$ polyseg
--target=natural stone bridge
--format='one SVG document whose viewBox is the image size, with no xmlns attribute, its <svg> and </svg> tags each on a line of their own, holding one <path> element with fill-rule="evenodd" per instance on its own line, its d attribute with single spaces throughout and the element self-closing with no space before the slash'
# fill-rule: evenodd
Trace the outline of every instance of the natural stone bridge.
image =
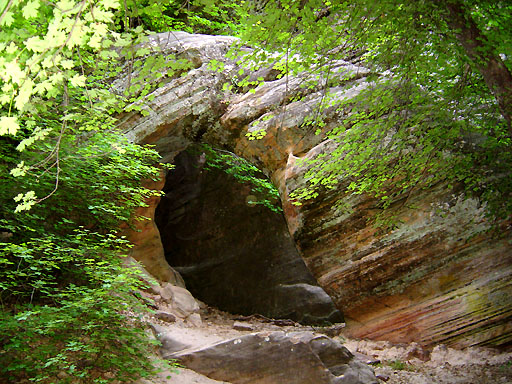
<svg viewBox="0 0 512 384">
<path fill-rule="evenodd" d="M 307 91 L 300 86 L 303 78 L 275 79 L 272 69 L 263 69 L 253 74 L 254 78 L 263 77 L 266 81 L 252 92 L 245 90 L 234 93 L 222 91 L 222 84 L 236 77 L 240 67 L 224 57 L 234 38 L 175 33 L 152 36 L 151 43 L 161 45 L 164 52 L 191 59 L 195 68 L 152 92 L 155 97 L 143 107 L 150 113 L 146 118 L 134 112 L 122 118 L 121 127 L 127 137 L 134 142 L 154 144 L 166 162 L 171 162 L 191 144 L 201 142 L 233 152 L 258 166 L 279 189 L 286 223 L 279 216 L 271 217 L 259 212 L 253 226 L 244 224 L 244 209 L 239 202 L 211 209 L 205 217 L 220 217 L 223 210 L 240 209 L 220 232 L 207 227 L 210 219 L 201 220 L 200 192 L 209 185 L 219 193 L 232 194 L 233 198 L 213 197 L 208 204 L 226 204 L 240 195 L 242 201 L 249 192 L 240 185 L 230 192 L 219 176 L 201 176 L 194 170 L 182 177 L 175 173 L 166 187 L 169 197 L 163 200 L 157 220 L 161 229 L 170 225 L 162 243 L 155 223 L 146 222 L 142 232 L 131 234 L 137 246 L 133 253 L 155 276 L 164 281 L 177 278 L 163 256 L 175 246 L 183 249 L 187 257 L 177 256 L 187 280 L 196 280 L 197 290 L 206 294 L 211 289 L 227 289 L 210 295 L 214 302 L 221 296 L 229 297 L 227 308 L 232 311 L 266 311 L 268 315 L 303 317 L 305 313 L 316 314 L 317 319 L 341 320 L 328 297 L 315 286 L 315 279 L 344 315 L 349 335 L 399 342 L 416 341 L 426 345 L 442 343 L 460 347 L 475 345 L 506 346 L 512 341 L 512 253 L 509 227 L 503 226 L 503 237 L 493 238 L 484 232 L 487 226 L 479 201 L 462 199 L 441 185 L 427 191 L 413 191 L 408 201 L 418 208 L 413 211 L 403 208 L 400 202 L 390 207 L 400 220 L 399 228 L 381 233 L 367 223 L 377 212 L 375 201 L 364 195 L 344 195 L 343 185 L 297 207 L 289 203 L 288 192 L 301 183 L 304 168 L 295 165 L 297 159 L 330 152 L 335 144 L 314 133 L 317 128 L 300 124 L 322 99 L 323 80 L 318 79 L 318 87 Z M 366 69 L 347 62 L 339 62 L 335 71 L 341 80 L 329 89 L 339 98 L 359 92 L 365 85 Z M 183 219 L 207 232 L 207 237 L 184 241 Z M 324 131 L 337 125 L 336 110 L 332 108 L 323 111 L 327 124 Z M 208 63 L 213 59 L 225 62 L 225 69 L 221 73 L 208 70 Z M 180 172 L 184 172 L 200 160 L 181 156 Z M 249 141 L 245 133 L 266 129 L 265 138 Z M 352 208 L 349 212 L 335 209 L 333 204 L 341 199 Z M 186 178 L 191 190 L 179 194 L 176 189 Z M 141 213 L 153 217 L 157 198 Z M 176 198 L 191 209 L 177 212 Z M 291 95 L 300 92 L 305 98 L 292 102 Z M 225 235 L 237 227 L 236 238 Z M 293 306 L 304 309 L 293 314 Z M 209 276 L 214 276 L 211 281 L 200 284 Z M 226 240 L 223 254 L 221 237 Z"/>
</svg>

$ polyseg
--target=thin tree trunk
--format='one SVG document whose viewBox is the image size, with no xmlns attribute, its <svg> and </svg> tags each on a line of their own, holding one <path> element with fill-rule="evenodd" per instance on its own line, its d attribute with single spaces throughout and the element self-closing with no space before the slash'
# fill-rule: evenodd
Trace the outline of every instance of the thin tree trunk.
<svg viewBox="0 0 512 384">
<path fill-rule="evenodd" d="M 444 5 L 448 11 L 446 21 L 448 25 L 456 31 L 456 36 L 458 40 L 483 77 L 486 84 L 496 99 L 501 113 L 505 119 L 508 127 L 508 132 L 512 137 L 512 75 L 499 56 L 486 38 L 481 32 L 469 13 L 459 1 L 452 2 L 444 0 Z"/>
</svg>

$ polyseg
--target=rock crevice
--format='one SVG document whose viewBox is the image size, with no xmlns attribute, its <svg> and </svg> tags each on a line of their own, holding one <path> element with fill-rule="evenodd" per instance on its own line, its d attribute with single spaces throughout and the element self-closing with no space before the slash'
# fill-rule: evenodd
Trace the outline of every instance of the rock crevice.
<svg viewBox="0 0 512 384">
<path fill-rule="evenodd" d="M 156 210 L 156 222 L 159 228 L 166 257 L 170 265 L 181 273 L 194 296 L 209 304 L 230 312 L 246 315 L 257 313 L 268 317 L 287 318 L 303 323 L 340 322 L 342 317 L 330 298 L 318 285 L 301 258 L 289 233 L 284 219 L 280 213 L 273 212 L 264 206 L 250 204 L 251 185 L 239 183 L 231 176 L 218 169 L 206 170 L 204 162 L 204 155 L 197 146 L 194 151 L 180 153 L 175 159 L 175 168 L 169 172 L 163 190 L 165 194 Z"/>
</svg>

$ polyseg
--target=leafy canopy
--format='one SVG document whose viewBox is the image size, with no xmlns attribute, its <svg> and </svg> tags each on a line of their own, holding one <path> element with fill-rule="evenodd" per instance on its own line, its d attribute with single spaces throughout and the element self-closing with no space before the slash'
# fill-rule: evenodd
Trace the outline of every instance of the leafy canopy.
<svg viewBox="0 0 512 384">
<path fill-rule="evenodd" d="M 508 216 L 511 211 L 512 180 L 509 173 L 512 162 L 510 117 L 512 113 L 512 43 L 509 25 L 512 18 L 512 7 L 508 2 L 460 0 L 415 2 L 362 0 L 355 2 L 320 0 L 295 1 L 282 0 L 247 3 L 251 7 L 241 36 L 244 44 L 252 44 L 256 49 L 244 57 L 257 66 L 272 65 L 287 76 L 306 71 L 317 74 L 331 86 L 346 86 L 343 79 L 336 79 L 332 72 L 337 63 L 348 60 L 370 69 L 367 87 L 355 97 L 339 100 L 325 89 L 325 96 L 309 123 L 318 126 L 318 133 L 340 144 L 333 152 L 308 160 L 309 172 L 304 176 L 309 186 L 291 192 L 297 203 L 318 196 L 319 190 L 336 188 L 340 184 L 350 194 L 368 193 L 378 198 L 383 209 L 398 201 L 405 202 L 413 191 L 443 182 L 454 185 L 463 184 L 467 193 L 481 196 L 495 215 Z M 339 127 L 325 132 L 322 110 L 334 107 L 343 118 Z"/>
<path fill-rule="evenodd" d="M 254 201 L 250 201 L 249 204 L 258 205 L 262 205 L 275 213 L 282 212 L 282 208 L 279 204 L 279 192 L 269 179 L 256 167 L 246 160 L 230 152 L 223 150 L 213 148 L 206 144 L 200 146 L 201 153 L 205 158 L 205 170 L 219 169 L 231 176 L 239 183 L 246 184 L 251 186 L 251 192 L 255 197 Z"/>
</svg>

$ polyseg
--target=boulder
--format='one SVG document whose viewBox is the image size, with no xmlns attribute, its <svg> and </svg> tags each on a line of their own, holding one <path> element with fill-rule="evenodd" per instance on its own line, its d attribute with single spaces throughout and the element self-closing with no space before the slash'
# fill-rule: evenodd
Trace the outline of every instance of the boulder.
<svg viewBox="0 0 512 384">
<path fill-rule="evenodd" d="M 200 309 L 200 306 L 192 295 L 187 289 L 180 287 L 176 286 L 172 286 L 173 295 L 171 303 L 173 310 L 177 311 L 183 317 L 187 317 L 198 313 Z"/>
<path fill-rule="evenodd" d="M 173 299 L 174 295 L 173 285 L 171 284 L 163 284 L 159 289 L 158 294 L 161 296 L 162 300 L 168 303 L 171 303 Z"/>
<path fill-rule="evenodd" d="M 332 300 L 322 288 L 315 284 L 299 283 L 293 284 L 280 284 L 276 287 L 275 302 L 277 317 L 295 319 L 304 324 L 339 323 L 344 320 L 339 310 L 334 307 Z"/>
<path fill-rule="evenodd" d="M 355 359 L 351 353 L 338 342 L 323 335 L 318 335 L 311 332 L 299 332 L 287 333 L 279 331 L 254 333 L 219 342 L 198 347 L 193 347 L 180 351 L 162 349 L 164 358 L 176 359 L 186 367 L 216 380 L 228 381 L 234 384 L 324 384 L 376 384 L 377 380 L 371 368 Z"/>
</svg>

